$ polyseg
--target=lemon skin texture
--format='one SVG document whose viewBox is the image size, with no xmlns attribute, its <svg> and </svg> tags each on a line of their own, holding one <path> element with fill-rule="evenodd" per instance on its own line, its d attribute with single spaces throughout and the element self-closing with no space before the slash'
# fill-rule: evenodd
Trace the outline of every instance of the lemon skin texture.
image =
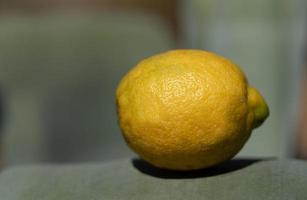
<svg viewBox="0 0 307 200">
<path fill-rule="evenodd" d="M 252 129 L 260 126 L 270 113 L 264 99 L 256 89 L 249 85 L 245 76 L 238 66 L 229 60 L 216 54 L 200 50 L 172 50 L 143 60 L 128 72 L 119 83 L 116 94 L 119 124 L 127 144 L 143 159 L 156 167 L 175 170 L 192 170 L 210 167 L 229 159 L 238 153 L 250 136 Z"/>
</svg>

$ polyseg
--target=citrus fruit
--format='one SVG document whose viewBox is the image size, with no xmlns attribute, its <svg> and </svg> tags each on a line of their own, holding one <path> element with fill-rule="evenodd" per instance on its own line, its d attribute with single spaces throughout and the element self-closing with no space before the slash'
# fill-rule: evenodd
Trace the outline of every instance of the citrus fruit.
<svg viewBox="0 0 307 200">
<path fill-rule="evenodd" d="M 238 66 L 229 60 L 216 54 L 200 50 L 173 50 L 144 59 L 127 73 L 120 82 L 116 92 L 117 105 L 119 121 L 126 142 L 141 158 L 157 167 L 176 170 L 190 170 L 210 167 L 233 157 L 243 146 L 250 136 L 252 129 L 258 127 L 269 116 L 269 109 L 263 98 L 255 88 L 249 85 L 245 76 Z"/>
</svg>

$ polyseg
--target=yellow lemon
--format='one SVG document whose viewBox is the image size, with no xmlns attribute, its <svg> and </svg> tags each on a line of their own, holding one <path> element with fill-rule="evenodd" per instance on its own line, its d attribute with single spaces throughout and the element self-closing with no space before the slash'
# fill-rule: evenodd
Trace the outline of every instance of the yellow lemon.
<svg viewBox="0 0 307 200">
<path fill-rule="evenodd" d="M 264 99 L 257 90 L 248 84 L 244 74 L 237 65 L 225 58 L 210 52 L 198 50 L 175 50 L 156 55 L 143 60 L 127 73 L 121 81 L 116 92 L 119 121 L 124 137 L 128 145 L 142 158 L 157 167 L 176 170 L 189 170 L 210 167 L 233 157 L 243 146 L 249 137 L 253 128 L 257 127 L 269 116 L 269 111 Z"/>
</svg>

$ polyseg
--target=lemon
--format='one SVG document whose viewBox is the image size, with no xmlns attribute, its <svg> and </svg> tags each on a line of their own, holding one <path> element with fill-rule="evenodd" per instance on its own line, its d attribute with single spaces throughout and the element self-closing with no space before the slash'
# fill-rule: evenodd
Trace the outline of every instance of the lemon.
<svg viewBox="0 0 307 200">
<path fill-rule="evenodd" d="M 172 50 L 143 60 L 128 72 L 119 83 L 116 94 L 119 122 L 124 137 L 127 143 L 141 158 L 157 167 L 176 170 L 190 170 L 210 167 L 233 157 L 243 146 L 250 136 L 252 129 L 257 127 L 269 116 L 269 109 L 264 99 L 255 88 L 249 85 L 245 76 L 238 66 L 229 60 L 216 54 L 200 50 Z"/>
</svg>

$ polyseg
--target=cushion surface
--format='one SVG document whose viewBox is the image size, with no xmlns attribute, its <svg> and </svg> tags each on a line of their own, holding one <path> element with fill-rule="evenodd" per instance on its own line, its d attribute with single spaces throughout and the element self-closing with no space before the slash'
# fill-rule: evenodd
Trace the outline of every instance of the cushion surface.
<svg viewBox="0 0 307 200">
<path fill-rule="evenodd" d="M 113 199 L 208 199 L 303 199 L 307 199 L 307 162 L 296 160 L 264 160 L 238 159 L 227 162 L 217 167 L 204 170 L 185 172 L 180 172 L 161 170 L 153 167 L 141 160 L 137 159 L 126 159 L 105 163 L 70 165 L 50 165 L 14 167 L 3 171 L 0 176 L 0 188 L 1 200 L 90 200 Z"/>
</svg>

